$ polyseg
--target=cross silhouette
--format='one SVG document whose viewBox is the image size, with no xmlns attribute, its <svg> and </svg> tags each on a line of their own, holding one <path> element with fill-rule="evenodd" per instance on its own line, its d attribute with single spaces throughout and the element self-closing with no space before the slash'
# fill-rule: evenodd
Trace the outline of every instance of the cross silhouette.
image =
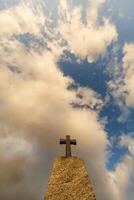
<svg viewBox="0 0 134 200">
<path fill-rule="evenodd" d="M 60 144 L 66 144 L 66 157 L 70 157 L 71 155 L 71 145 L 76 145 L 77 144 L 75 139 L 70 139 L 70 136 L 68 135 L 67 134 L 66 139 L 60 139 Z"/>
</svg>

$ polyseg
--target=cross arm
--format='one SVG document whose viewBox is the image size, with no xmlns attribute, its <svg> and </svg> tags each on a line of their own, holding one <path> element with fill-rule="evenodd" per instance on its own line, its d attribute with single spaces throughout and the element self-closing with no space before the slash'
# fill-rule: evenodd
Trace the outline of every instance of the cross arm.
<svg viewBox="0 0 134 200">
<path fill-rule="evenodd" d="M 60 139 L 60 144 L 66 144 L 66 140 L 64 139 Z"/>
<path fill-rule="evenodd" d="M 76 145 L 77 145 L 77 143 L 75 139 L 72 139 L 71 142 L 71 144 Z"/>
</svg>

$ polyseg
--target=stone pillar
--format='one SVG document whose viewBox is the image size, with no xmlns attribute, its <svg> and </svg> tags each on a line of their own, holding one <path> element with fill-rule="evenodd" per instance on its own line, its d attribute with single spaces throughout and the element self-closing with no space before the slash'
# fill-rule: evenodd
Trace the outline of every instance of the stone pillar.
<svg viewBox="0 0 134 200">
<path fill-rule="evenodd" d="M 91 183 L 88 177 L 88 176 L 83 160 L 80 159 L 76 157 L 70 157 L 64 158 L 66 157 L 62 157 L 55 160 L 51 175 L 49 180 L 47 192 L 46 192 L 44 200 L 96 200 L 95 195 L 93 191 Z"/>
</svg>

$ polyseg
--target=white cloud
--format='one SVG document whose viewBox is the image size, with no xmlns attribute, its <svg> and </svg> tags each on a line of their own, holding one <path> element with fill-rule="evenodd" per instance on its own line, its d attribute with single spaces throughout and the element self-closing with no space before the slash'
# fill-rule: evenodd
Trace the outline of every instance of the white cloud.
<svg viewBox="0 0 134 200">
<path fill-rule="evenodd" d="M 89 22 L 93 25 L 97 22 L 98 19 L 99 9 L 101 6 L 106 0 L 89 0 L 89 6 L 87 15 L 88 15 Z"/>
<path fill-rule="evenodd" d="M 66 1 L 65 0 L 64 4 L 62 3 L 59 8 L 61 21 L 59 23 L 59 31 L 65 41 L 67 42 L 68 46 L 68 50 L 75 54 L 78 58 L 83 59 L 87 57 L 88 61 L 92 62 L 98 58 L 99 56 L 103 56 L 105 53 L 107 48 L 112 42 L 116 40 L 118 35 L 115 27 L 114 24 L 110 23 L 108 19 L 104 19 L 103 25 L 98 25 L 97 17 L 98 13 L 98 9 L 100 5 L 103 1 L 91 1 L 87 10 L 87 15 L 85 24 L 82 19 L 82 8 L 76 7 L 72 8 L 68 5 Z"/>
<path fill-rule="evenodd" d="M 133 180 L 134 174 L 133 170 L 134 166 L 134 147 L 133 149 L 134 143 L 134 139 L 133 134 L 130 134 L 126 135 L 122 135 L 120 139 L 120 146 L 122 147 L 126 147 L 128 150 L 130 154 L 128 154 L 126 153 L 122 159 L 122 161 L 121 162 L 117 164 L 115 171 L 112 173 L 111 174 L 115 182 L 116 187 L 119 193 L 119 199 L 126 200 L 126 199 L 133 200 L 133 192 L 134 184 L 132 180 Z"/>
<path fill-rule="evenodd" d="M 130 155 L 134 155 L 134 134 L 133 133 L 128 135 L 123 135 L 121 136 L 120 145 L 128 148 L 128 151 L 132 154 Z"/>
<path fill-rule="evenodd" d="M 124 65 L 121 57 L 119 60 L 119 55 L 120 55 L 122 51 L 122 47 L 118 44 L 117 44 L 113 47 L 112 52 L 112 56 L 111 53 L 108 59 L 109 60 L 108 63 L 106 70 L 106 74 L 107 72 L 110 78 L 110 82 L 109 80 L 107 84 L 109 91 L 109 92 L 107 95 L 108 103 L 110 99 L 108 99 L 109 97 L 109 93 L 114 99 L 114 103 L 120 110 L 120 115 L 117 119 L 119 123 L 123 123 L 127 121 L 129 116 L 131 112 L 131 111 L 127 105 L 126 106 L 126 101 L 127 95 L 128 97 L 127 90 L 125 84 L 125 74 L 126 74 L 124 69 Z"/>
<path fill-rule="evenodd" d="M 75 102 L 79 105 L 85 107 L 83 106 L 88 107 L 88 105 L 91 109 L 95 109 L 98 110 L 102 108 L 103 107 L 103 103 L 101 99 L 101 96 L 94 91 L 88 88 L 79 87 L 77 91 L 77 96 L 80 98 L 77 98 Z"/>
<path fill-rule="evenodd" d="M 133 88 L 134 84 L 134 54 L 133 56 L 134 44 L 132 43 L 128 44 L 125 44 L 123 51 L 124 53 L 123 63 L 125 74 L 125 80 L 124 78 L 125 84 L 125 89 L 128 93 L 127 97 L 126 98 L 126 103 L 128 107 L 134 107 L 134 92 Z"/>
<path fill-rule="evenodd" d="M 123 48 L 123 54 L 122 63 L 114 63 L 112 64 L 116 66 L 116 70 L 113 73 L 113 77 L 115 78 L 109 82 L 109 86 L 111 90 L 113 95 L 115 98 L 117 103 L 120 107 L 123 112 L 123 116 L 121 116 L 122 119 L 121 118 L 121 122 L 124 117 L 126 120 L 130 113 L 130 109 L 134 107 L 134 93 L 133 89 L 134 81 L 134 54 L 133 56 L 134 44 L 132 43 L 126 43 Z"/>
<path fill-rule="evenodd" d="M 6 10 L 1 10 L 0 13 L 0 22 L 1 28 L 0 33 L 0 37 L 5 37 L 6 34 L 10 36 L 10 35 L 15 34 L 31 33 L 38 34 L 40 33 L 40 29 L 41 25 L 43 25 L 45 21 L 45 17 L 41 11 L 39 6 L 36 5 L 36 9 L 34 5 L 34 7 L 32 7 L 32 3 L 29 1 L 25 2 L 21 2 L 21 3 Z M 34 12 L 36 12 L 36 16 L 35 14 Z"/>
</svg>

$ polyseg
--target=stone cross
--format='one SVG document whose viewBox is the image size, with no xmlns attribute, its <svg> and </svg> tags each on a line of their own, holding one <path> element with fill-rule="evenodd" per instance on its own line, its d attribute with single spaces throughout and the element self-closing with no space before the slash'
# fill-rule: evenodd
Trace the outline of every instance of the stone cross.
<svg viewBox="0 0 134 200">
<path fill-rule="evenodd" d="M 60 139 L 60 144 L 66 144 L 66 157 L 70 157 L 71 155 L 71 145 L 76 145 L 77 144 L 75 139 L 70 139 L 70 136 L 68 135 L 67 134 L 66 139 Z"/>
</svg>

